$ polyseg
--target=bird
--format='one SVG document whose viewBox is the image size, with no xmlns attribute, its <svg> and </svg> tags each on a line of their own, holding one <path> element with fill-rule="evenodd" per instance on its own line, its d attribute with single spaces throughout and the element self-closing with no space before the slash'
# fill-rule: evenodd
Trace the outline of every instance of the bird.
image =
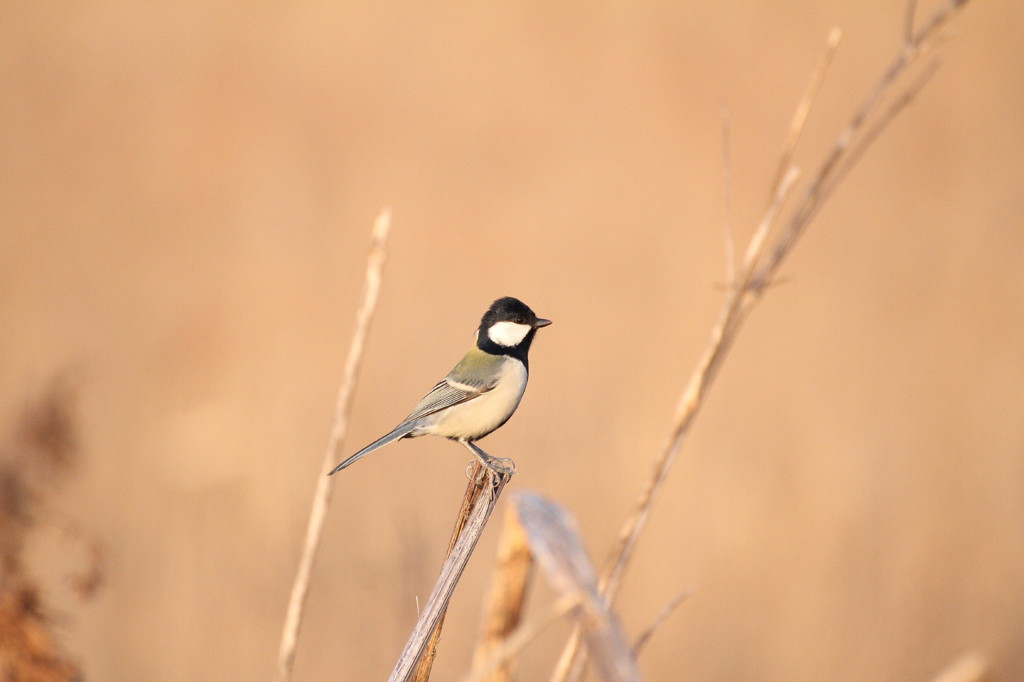
<svg viewBox="0 0 1024 682">
<path fill-rule="evenodd" d="M 490 456 L 473 443 L 505 424 L 518 407 L 528 382 L 528 353 L 537 330 L 551 324 L 551 320 L 540 318 L 523 302 L 513 297 L 503 297 L 494 301 L 482 316 L 473 345 L 453 369 L 426 394 L 405 418 L 392 430 L 338 464 L 328 475 L 333 475 L 375 450 L 399 439 L 432 435 L 454 440 L 466 447 L 488 469 L 505 474 L 514 473 L 515 467 L 511 460 Z"/>
</svg>

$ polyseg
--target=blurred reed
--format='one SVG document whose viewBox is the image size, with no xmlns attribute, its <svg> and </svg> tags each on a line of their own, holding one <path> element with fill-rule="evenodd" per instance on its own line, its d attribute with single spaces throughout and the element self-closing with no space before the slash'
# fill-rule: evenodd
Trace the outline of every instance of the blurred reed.
<svg viewBox="0 0 1024 682">
<path fill-rule="evenodd" d="M 381 283 L 391 216 L 389 209 L 385 208 L 377 217 L 371 233 L 371 246 L 360 304 L 357 311 L 355 327 L 339 390 L 332 427 L 320 469 L 322 475 L 318 477 L 304 544 L 297 572 L 291 592 L 279 647 L 276 679 L 287 682 L 291 677 L 302 618 L 312 572 L 320 542 L 334 483 L 327 473 L 332 470 L 347 431 L 348 419 L 370 324 L 375 310 Z"/>
</svg>

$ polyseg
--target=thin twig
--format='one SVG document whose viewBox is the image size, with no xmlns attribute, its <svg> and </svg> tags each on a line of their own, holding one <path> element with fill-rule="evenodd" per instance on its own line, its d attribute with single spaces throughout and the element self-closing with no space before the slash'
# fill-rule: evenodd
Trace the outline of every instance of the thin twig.
<svg viewBox="0 0 1024 682">
<path fill-rule="evenodd" d="M 662 609 L 652 622 L 641 634 L 636 640 L 633 646 L 634 657 L 638 658 L 641 651 L 644 646 L 657 629 L 689 595 L 689 591 L 685 591 L 678 594 L 669 601 Z"/>
<path fill-rule="evenodd" d="M 773 188 L 771 206 L 749 245 L 738 280 L 729 289 L 707 346 L 681 396 L 667 443 L 656 459 L 653 473 L 628 516 L 602 577 L 601 592 L 609 604 L 615 599 L 622 574 L 669 468 L 695 417 L 725 355 L 732 344 L 747 315 L 809 223 L 835 188 L 834 180 L 846 174 L 851 159 L 855 160 L 867 149 L 866 145 L 852 147 L 856 154 L 851 158 L 851 144 L 869 121 L 876 121 L 865 139 L 869 145 L 911 99 L 923 83 L 912 84 L 886 113 L 873 119 L 882 101 L 891 91 L 895 83 L 934 40 L 942 28 L 969 0 L 950 0 L 933 13 L 925 25 L 901 45 L 898 54 L 843 130 L 780 232 L 770 245 L 767 238 L 776 220 L 781 202 L 792 186 L 794 170 L 787 161 L 790 145 L 786 143 Z M 584 656 L 579 646 L 579 633 L 577 629 L 567 642 L 551 679 L 557 681 L 578 678 L 582 672 Z M 812 101 L 820 79 L 817 75 L 794 115 L 787 140 L 795 140 L 806 123 L 805 101 Z M 823 77 L 839 36 L 833 31 L 826 46 L 826 55 L 816 73 Z"/>
<path fill-rule="evenodd" d="M 505 485 L 511 478 L 511 474 L 500 474 L 488 469 L 483 475 L 474 477 L 477 483 L 470 513 L 452 550 L 443 565 L 437 581 L 419 617 L 416 625 L 390 675 L 389 682 L 405 682 L 413 677 L 415 670 L 432 634 L 443 616 L 456 585 L 486 525 L 488 519 Z"/>
<path fill-rule="evenodd" d="M 916 8 L 916 0 L 908 0 L 905 13 L 904 27 L 903 36 L 905 45 L 913 42 Z"/>
<path fill-rule="evenodd" d="M 371 235 L 371 249 L 368 257 L 365 281 L 356 318 L 355 327 L 338 394 L 332 427 L 320 469 L 323 474 L 318 478 L 302 553 L 290 597 L 278 654 L 276 679 L 285 682 L 291 678 L 300 628 L 311 575 L 318 550 L 332 491 L 332 479 L 325 475 L 334 465 L 347 429 L 351 400 L 357 380 L 369 327 L 376 307 L 385 259 L 385 247 L 390 226 L 390 210 L 385 208 L 376 219 Z"/>
<path fill-rule="evenodd" d="M 839 45 L 842 35 L 840 27 L 833 27 L 826 40 L 826 47 L 791 118 L 774 177 L 770 186 L 770 200 L 778 195 L 780 185 L 790 169 L 794 152 L 809 115 L 812 109 Z"/>
<path fill-rule="evenodd" d="M 938 72 L 939 64 L 938 60 L 933 60 L 919 73 L 907 87 L 878 117 L 860 136 L 858 140 L 851 147 L 844 161 L 837 167 L 833 176 L 822 190 L 823 196 L 827 198 L 858 162 L 880 134 L 887 128 L 891 121 L 901 113 L 923 89 L 931 79 Z"/>
</svg>

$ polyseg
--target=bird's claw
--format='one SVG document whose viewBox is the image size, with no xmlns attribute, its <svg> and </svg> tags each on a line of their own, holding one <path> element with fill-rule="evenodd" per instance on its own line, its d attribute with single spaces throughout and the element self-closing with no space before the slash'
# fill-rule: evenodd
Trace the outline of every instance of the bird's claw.
<svg viewBox="0 0 1024 682">
<path fill-rule="evenodd" d="M 475 459 L 467 462 L 465 473 L 466 473 L 466 478 L 473 481 L 474 485 L 479 486 L 482 482 L 483 478 L 486 474 L 488 468 L 482 465 L 475 466 L 481 464 L 479 460 Z"/>
<path fill-rule="evenodd" d="M 514 460 L 507 458 L 498 458 L 492 457 L 484 462 L 485 467 L 496 473 L 507 476 L 513 476 L 516 472 L 516 466 Z"/>
</svg>

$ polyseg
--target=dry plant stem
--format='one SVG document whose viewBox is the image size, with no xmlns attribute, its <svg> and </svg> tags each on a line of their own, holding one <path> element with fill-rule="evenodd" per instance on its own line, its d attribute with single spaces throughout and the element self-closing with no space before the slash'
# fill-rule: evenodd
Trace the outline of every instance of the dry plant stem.
<svg viewBox="0 0 1024 682">
<path fill-rule="evenodd" d="M 935 11 L 921 29 L 905 28 L 906 37 L 899 53 L 842 132 L 783 227 L 770 244 L 768 239 L 784 200 L 795 179 L 795 170 L 789 164 L 790 146 L 795 144 L 838 40 L 837 32 L 830 34 L 826 54 L 794 116 L 773 189 L 771 205 L 747 249 L 743 268 L 732 283 L 707 347 L 681 396 L 668 442 L 655 461 L 654 474 L 645 486 L 624 525 L 601 582 L 602 595 L 610 603 L 614 600 L 624 568 L 630 557 L 648 516 L 652 504 L 725 355 L 747 315 L 809 223 L 852 166 L 874 140 L 922 87 L 926 79 L 920 79 L 897 96 L 895 103 L 881 115 L 877 113 L 882 101 L 892 93 L 896 82 L 936 38 L 941 30 L 968 0 L 950 0 Z M 552 676 L 552 680 L 577 679 L 581 673 L 583 657 L 577 630 L 569 640 Z M 861 143 L 851 146 L 860 134 Z"/>
<path fill-rule="evenodd" d="M 862 132 L 832 176 L 822 189 L 822 194 L 827 197 L 852 169 L 875 140 L 901 111 L 906 108 L 937 71 L 939 66 L 936 60 L 924 67 L 921 73 L 916 76 L 911 83 L 877 118 L 872 125 Z"/>
<path fill-rule="evenodd" d="M 442 567 L 440 575 L 398 660 L 389 678 L 391 682 L 404 682 L 412 679 L 418 662 L 426 648 L 432 633 L 441 619 L 457 583 L 484 529 L 488 519 L 506 483 L 511 479 L 511 475 L 498 473 L 486 468 L 481 476 L 473 475 L 474 491 L 470 512 L 463 528 Z M 480 470 L 474 465 L 474 474 Z"/>
<path fill-rule="evenodd" d="M 756 299 L 749 289 L 749 278 L 758 256 L 763 248 L 772 224 L 796 179 L 795 170 L 784 178 L 772 203 L 754 235 L 745 257 L 740 281 L 730 288 L 718 320 L 712 332 L 711 339 L 681 396 L 674 415 L 674 426 L 668 442 L 655 463 L 655 473 L 649 480 L 622 530 L 616 551 L 603 573 L 600 583 L 601 592 L 610 603 L 617 591 L 622 573 L 648 516 L 654 499 L 662 486 L 679 447 L 699 409 L 706 391 L 717 374 L 721 361 L 732 344 L 736 333 Z"/>
<path fill-rule="evenodd" d="M 602 575 L 599 584 L 600 593 L 610 605 L 614 599 L 622 574 L 649 515 L 653 502 L 665 481 L 669 469 L 702 402 L 706 391 L 715 377 L 721 362 L 734 340 L 735 335 L 755 301 L 754 294 L 750 289 L 750 279 L 758 257 L 762 251 L 775 218 L 796 181 L 797 173 L 794 168 L 782 180 L 773 201 L 754 234 L 746 252 L 739 281 L 730 287 L 711 334 L 711 338 L 680 398 L 673 420 L 673 429 L 668 442 L 655 462 L 655 471 L 646 484 L 620 532 L 618 542 Z M 551 679 L 555 681 L 580 678 L 584 659 L 580 647 L 580 631 L 576 628 L 564 648 Z"/>
<path fill-rule="evenodd" d="M 468 482 L 445 556 L 445 560 L 450 556 L 482 490 L 485 483 L 482 473 L 482 465 L 477 461 L 472 461 L 467 470 Z M 413 682 L 425 682 L 429 679 L 437 648 L 440 638 L 446 612 L 446 607 L 441 613 L 439 618 L 431 633 L 426 645 L 413 673 Z"/>
<path fill-rule="evenodd" d="M 821 59 L 815 69 L 799 103 L 793 113 L 781 153 L 775 176 L 770 186 L 772 198 L 778 193 L 778 189 L 792 165 L 792 158 L 804 127 L 822 86 L 826 75 L 839 46 L 842 34 L 841 30 L 837 27 L 832 27 L 826 41 L 826 47 Z"/>
<path fill-rule="evenodd" d="M 563 508 L 538 494 L 529 491 L 516 494 L 516 506 L 532 552 L 543 574 L 553 589 L 563 595 L 580 595 L 580 605 L 573 613 L 598 673 L 604 682 L 628 682 L 639 681 L 640 677 L 632 652 L 619 621 L 599 592 L 596 572 L 586 553 L 574 520 Z"/>
<path fill-rule="evenodd" d="M 916 0 L 909 0 L 906 7 L 904 25 L 904 30 L 903 35 L 905 44 L 909 42 L 913 39 L 916 8 Z"/>
<path fill-rule="evenodd" d="M 752 238 L 746 254 L 740 282 L 730 288 L 711 335 L 711 339 L 680 398 L 673 421 L 674 427 L 669 440 L 656 461 L 654 475 L 649 479 L 620 532 L 618 543 L 601 577 L 598 589 L 610 605 L 616 595 L 621 576 L 649 515 L 653 502 L 667 477 L 667 473 L 717 371 L 739 328 L 754 302 L 749 286 L 749 279 L 758 256 L 763 248 L 774 219 L 796 180 L 797 171 L 793 170 L 784 177 L 774 200 Z M 577 628 L 570 637 L 555 668 L 552 680 L 578 679 L 581 674 L 584 659 L 580 652 L 580 632 Z"/>
<path fill-rule="evenodd" d="M 485 661 L 491 660 L 495 652 L 505 648 L 507 638 L 520 624 L 533 565 L 533 560 L 524 531 L 514 505 L 506 510 L 502 535 L 499 541 L 497 563 L 485 611 L 482 633 L 474 653 L 474 668 L 479 670 Z M 491 682 L 507 682 L 511 677 L 512 660 L 507 654 L 501 659 L 500 663 L 479 678 Z"/>
<path fill-rule="evenodd" d="M 927 79 L 917 81 L 897 96 L 896 103 L 869 126 L 884 99 L 892 93 L 896 82 L 936 40 L 942 28 L 967 4 L 968 0 L 949 0 L 932 14 L 922 28 L 915 32 L 911 26 L 904 29 L 905 39 L 897 55 L 838 137 L 835 144 L 804 193 L 803 197 L 779 235 L 769 255 L 752 279 L 752 287 L 759 290 L 767 284 L 804 230 L 837 186 L 878 135 L 909 102 L 925 83 Z M 866 129 L 868 134 L 859 145 L 850 147 Z M 908 22 L 913 18 L 908 10 Z"/>
<path fill-rule="evenodd" d="M 638 658 L 641 651 L 646 644 L 657 629 L 689 595 L 689 592 L 681 592 L 671 599 L 663 608 L 655 618 L 653 622 L 644 630 L 634 643 L 633 648 L 634 658 Z"/>
<path fill-rule="evenodd" d="M 390 210 L 385 208 L 376 219 L 371 235 L 371 249 L 368 257 L 365 281 L 356 318 L 355 327 L 338 394 L 332 427 L 320 469 L 323 475 L 318 477 L 302 553 L 290 597 L 278 654 L 276 679 L 283 682 L 291 678 L 297 644 L 297 640 L 312 571 L 314 565 L 331 496 L 332 480 L 326 474 L 335 464 L 340 446 L 346 433 L 351 401 L 357 380 L 369 327 L 376 307 L 385 259 L 385 248 L 390 226 Z"/>
</svg>

